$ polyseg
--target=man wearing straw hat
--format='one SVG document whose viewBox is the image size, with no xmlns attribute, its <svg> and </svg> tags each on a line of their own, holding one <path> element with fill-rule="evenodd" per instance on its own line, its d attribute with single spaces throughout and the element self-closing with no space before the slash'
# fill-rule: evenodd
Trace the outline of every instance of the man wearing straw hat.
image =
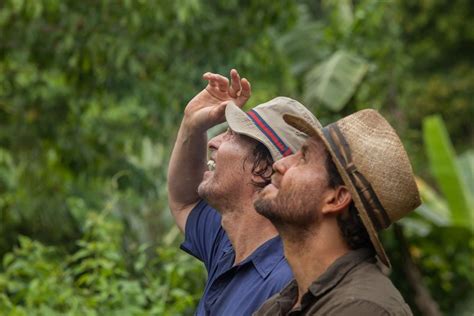
<svg viewBox="0 0 474 316">
<path fill-rule="evenodd" d="M 178 227 L 185 233 L 185 240 L 180 247 L 203 262 L 209 275 L 204 292 L 196 311 L 196 315 L 250 315 L 267 299 L 282 289 L 292 278 L 291 271 L 284 257 L 282 243 L 275 228 L 270 221 L 255 211 L 253 201 L 257 193 L 270 182 L 273 161 L 296 152 L 307 138 L 305 134 L 298 131 L 283 120 L 282 113 L 292 113 L 314 123 L 316 119 L 303 105 L 289 98 L 279 97 L 258 106 L 246 113 L 240 109 L 250 96 L 250 83 L 245 79 L 240 79 L 238 71 L 232 70 L 230 86 L 228 79 L 218 74 L 207 73 L 202 77 L 209 82 L 206 88 L 193 98 L 187 105 L 170 161 L 168 177 L 168 193 L 170 209 Z M 229 126 L 228 131 L 211 139 L 206 146 L 207 138 L 206 130 L 226 119 Z M 206 147 L 210 149 L 210 158 L 206 158 Z"/>
<path fill-rule="evenodd" d="M 285 121 L 301 131 L 311 136 L 299 152 L 275 162 L 271 184 L 264 188 L 255 202 L 256 210 L 271 221 L 278 230 L 283 241 L 285 254 L 296 279 L 264 304 L 255 315 L 411 315 L 411 311 L 396 288 L 383 272 L 391 266 L 377 233 L 410 212 L 421 203 L 410 163 L 402 144 L 394 130 L 380 114 L 373 110 L 364 110 L 355 113 L 323 128 L 296 115 L 284 115 Z"/>
</svg>

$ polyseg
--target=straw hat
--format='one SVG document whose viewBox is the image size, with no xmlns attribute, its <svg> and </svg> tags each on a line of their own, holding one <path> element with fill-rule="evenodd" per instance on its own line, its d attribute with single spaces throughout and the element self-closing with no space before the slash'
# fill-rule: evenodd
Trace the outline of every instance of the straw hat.
<svg viewBox="0 0 474 316">
<path fill-rule="evenodd" d="M 225 114 L 228 125 L 234 132 L 248 136 L 264 144 L 269 150 L 274 161 L 276 161 L 299 150 L 308 136 L 285 122 L 283 118 L 283 114 L 291 114 L 302 118 L 321 129 L 321 125 L 314 115 L 304 106 L 297 101 L 287 97 L 278 97 L 259 105 L 247 112 L 242 111 L 235 103 L 229 102 L 226 107 Z"/>
<path fill-rule="evenodd" d="M 410 163 L 406 152 L 397 134 L 387 121 L 376 110 L 366 109 L 355 113 L 339 120 L 323 128 L 313 124 L 303 118 L 289 114 L 284 116 L 285 121 L 307 134 L 321 139 L 327 148 L 344 182 L 349 189 L 363 224 L 366 228 L 378 256 L 382 263 L 390 268 L 390 262 L 379 239 L 377 232 L 388 227 L 394 222 L 405 216 L 421 204 L 418 190 Z"/>
</svg>

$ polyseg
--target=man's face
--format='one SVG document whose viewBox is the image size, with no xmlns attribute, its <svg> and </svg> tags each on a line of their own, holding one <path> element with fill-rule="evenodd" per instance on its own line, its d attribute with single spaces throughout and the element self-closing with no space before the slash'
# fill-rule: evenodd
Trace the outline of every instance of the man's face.
<svg viewBox="0 0 474 316">
<path fill-rule="evenodd" d="M 328 174 L 326 168 L 327 153 L 321 140 L 313 138 L 311 138 L 306 141 L 301 150 L 294 154 L 276 162 L 273 166 L 275 172 L 272 177 L 272 183 L 265 187 L 259 194 L 254 204 L 257 212 L 271 220 L 277 226 L 296 226 L 302 228 L 313 226 L 319 223 L 321 216 L 321 210 L 325 202 L 329 188 L 328 181 Z"/>
<path fill-rule="evenodd" d="M 216 207 L 225 203 L 231 203 L 239 199 L 244 189 L 248 190 L 252 180 L 251 169 L 252 158 L 251 155 L 254 148 L 255 144 L 252 140 L 235 133 L 230 128 L 225 132 L 213 138 L 209 141 L 208 146 L 211 152 L 210 159 L 213 163 L 214 167 L 204 173 L 203 179 L 198 188 L 198 194 L 212 205 Z"/>
</svg>

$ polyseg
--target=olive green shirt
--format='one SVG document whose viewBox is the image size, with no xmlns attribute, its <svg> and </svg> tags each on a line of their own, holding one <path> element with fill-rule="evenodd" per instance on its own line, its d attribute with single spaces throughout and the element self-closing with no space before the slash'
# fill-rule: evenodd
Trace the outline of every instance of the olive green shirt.
<svg viewBox="0 0 474 316">
<path fill-rule="evenodd" d="M 352 251 L 337 259 L 309 288 L 302 298 L 300 306 L 293 309 L 298 296 L 298 288 L 295 280 L 291 281 L 283 290 L 266 301 L 254 315 L 258 316 L 295 315 L 346 315 L 350 316 L 361 315 L 412 315 L 411 311 L 399 292 L 388 277 L 384 275 L 377 264 L 372 250 L 366 249 L 360 249 Z"/>
</svg>

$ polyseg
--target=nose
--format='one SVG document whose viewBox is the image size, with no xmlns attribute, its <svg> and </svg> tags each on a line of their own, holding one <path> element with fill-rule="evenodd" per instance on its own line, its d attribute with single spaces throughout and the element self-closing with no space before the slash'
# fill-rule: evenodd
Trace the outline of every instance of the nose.
<svg viewBox="0 0 474 316">
<path fill-rule="evenodd" d="M 272 167 L 274 171 L 278 173 L 283 175 L 288 169 L 290 160 L 291 160 L 291 157 L 295 155 L 290 155 L 274 162 L 273 166 Z"/>
</svg>

